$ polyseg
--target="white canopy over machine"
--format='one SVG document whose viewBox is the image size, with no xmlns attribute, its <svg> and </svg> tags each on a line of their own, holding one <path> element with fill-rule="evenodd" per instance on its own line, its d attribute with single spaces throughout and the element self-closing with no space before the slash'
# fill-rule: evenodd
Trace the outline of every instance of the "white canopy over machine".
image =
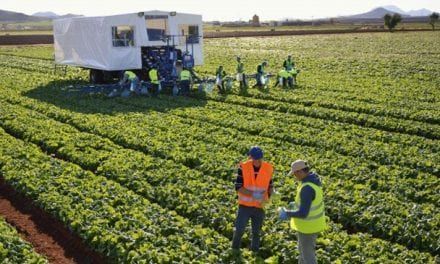
<svg viewBox="0 0 440 264">
<path fill-rule="evenodd" d="M 199 37 L 203 35 L 202 15 L 187 14 L 161 11 L 148 11 L 136 13 L 97 17 L 78 17 L 53 20 L 54 35 L 55 63 L 60 64 L 107 71 L 120 71 L 130 69 L 142 69 L 142 55 L 141 48 L 146 47 L 156 47 L 168 45 L 174 45 L 183 52 L 187 51 L 193 55 L 195 65 L 203 65 L 203 39 Z"/>
</svg>

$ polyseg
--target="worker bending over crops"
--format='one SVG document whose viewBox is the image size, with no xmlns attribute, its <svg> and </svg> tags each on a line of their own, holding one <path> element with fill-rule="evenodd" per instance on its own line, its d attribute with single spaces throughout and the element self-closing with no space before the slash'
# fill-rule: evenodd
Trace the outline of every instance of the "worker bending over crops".
<svg viewBox="0 0 440 264">
<path fill-rule="evenodd" d="M 266 85 L 266 73 L 265 69 L 267 66 L 268 65 L 266 61 L 263 62 L 263 63 L 257 66 L 256 83 L 253 87 L 264 88 Z"/>
<path fill-rule="evenodd" d="M 293 68 L 289 71 L 288 72 L 290 75 L 292 79 L 292 86 L 296 86 L 297 84 L 297 79 L 296 79 L 298 74 L 300 73 L 300 70 L 295 68 Z"/>
<path fill-rule="evenodd" d="M 186 96 L 189 95 L 190 91 L 190 88 L 192 80 L 191 72 L 186 68 L 183 68 L 179 75 L 180 86 L 181 90 L 181 94 Z"/>
<path fill-rule="evenodd" d="M 263 207 L 264 205 L 269 199 L 273 190 L 273 184 L 272 177 L 274 168 L 270 163 L 263 161 L 263 152 L 261 148 L 253 146 L 248 153 L 249 158 L 246 162 L 240 163 L 235 184 L 235 188 L 238 194 L 238 209 L 233 238 L 232 247 L 235 251 L 240 249 L 240 243 L 249 219 L 251 219 L 252 233 L 251 247 L 252 251 L 257 252 L 259 251 L 260 243 L 260 233 L 265 215 Z"/>
<path fill-rule="evenodd" d="M 274 86 L 275 87 L 279 86 L 277 85 L 280 84 L 281 84 L 283 88 L 289 87 L 292 88 L 293 86 L 293 78 L 291 74 L 284 68 L 280 70 L 277 75 L 277 80 Z"/>
<path fill-rule="evenodd" d="M 220 93 L 226 93 L 225 83 L 226 73 L 224 70 L 222 65 L 220 65 L 216 72 L 216 84 L 218 88 Z"/>
<path fill-rule="evenodd" d="M 131 93 L 136 92 L 138 91 L 139 87 L 139 79 L 135 73 L 131 71 L 124 71 L 121 80 L 120 79 L 119 84 L 123 89 L 123 90 L 120 95 L 122 97 L 129 97 Z M 116 89 L 108 96 L 113 97 L 117 95 L 117 91 Z"/>
<path fill-rule="evenodd" d="M 291 170 L 289 174 L 293 174 L 299 183 L 294 203 L 290 203 L 288 209 L 284 208 L 285 207 L 279 209 L 279 218 L 282 220 L 288 220 L 290 217 L 290 225 L 292 229 L 296 230 L 298 234 L 299 263 L 313 264 L 317 262 L 315 252 L 316 241 L 318 234 L 326 229 L 326 225 L 324 205 L 324 199 L 321 180 L 317 174 L 311 171 L 307 163 L 302 160 L 297 160 L 291 164 Z"/>
<path fill-rule="evenodd" d="M 123 76 L 119 83 L 122 86 L 126 87 L 129 85 L 130 88 L 128 89 L 132 92 L 134 92 L 137 88 L 139 83 L 139 79 L 135 73 L 131 71 L 124 71 Z"/>
</svg>

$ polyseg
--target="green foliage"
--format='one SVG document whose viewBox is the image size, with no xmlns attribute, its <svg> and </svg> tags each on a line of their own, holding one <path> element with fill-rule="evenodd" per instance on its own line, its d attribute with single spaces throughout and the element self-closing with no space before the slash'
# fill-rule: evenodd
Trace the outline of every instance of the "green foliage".
<svg viewBox="0 0 440 264">
<path fill-rule="evenodd" d="M 388 14 L 387 13 L 384 17 L 384 21 L 385 25 L 389 30 L 391 33 L 397 25 L 399 23 L 402 21 L 402 18 L 400 14 L 396 13 L 392 15 Z"/>
<path fill-rule="evenodd" d="M 429 24 L 431 25 L 433 30 L 435 30 L 435 24 L 438 22 L 439 18 L 439 14 L 435 12 L 433 12 L 429 17 L 430 21 L 429 19 Z"/>
<path fill-rule="evenodd" d="M 42 256 L 35 252 L 30 244 L 22 240 L 16 230 L 12 227 L 2 218 L 0 218 L 0 263 L 9 264 L 17 263 L 38 264 L 48 263 L 48 261 Z"/>
</svg>

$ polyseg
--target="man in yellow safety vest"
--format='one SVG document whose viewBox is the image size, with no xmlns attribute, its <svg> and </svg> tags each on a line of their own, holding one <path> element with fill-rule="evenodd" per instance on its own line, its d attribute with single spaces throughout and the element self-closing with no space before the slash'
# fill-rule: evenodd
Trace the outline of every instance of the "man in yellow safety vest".
<svg viewBox="0 0 440 264">
<path fill-rule="evenodd" d="M 150 82 L 150 92 L 153 96 L 157 96 L 159 92 L 159 75 L 156 67 L 154 66 L 153 66 L 148 73 Z"/>
<path fill-rule="evenodd" d="M 124 86 L 125 88 L 127 84 L 128 85 L 130 86 L 130 91 L 133 92 L 136 90 L 139 82 L 139 79 L 135 73 L 127 70 L 128 71 L 124 71 L 123 76 L 124 77 L 120 80 L 119 84 Z"/>
<path fill-rule="evenodd" d="M 182 95 L 186 95 L 185 96 L 189 95 L 192 78 L 191 72 L 186 68 L 182 68 L 184 69 L 180 72 L 179 78 L 181 91 Z"/>
<path fill-rule="evenodd" d="M 322 185 L 319 176 L 313 172 L 311 172 L 307 163 L 302 160 L 297 160 L 291 164 L 291 169 L 290 174 L 293 174 L 299 182 L 294 203 L 289 204 L 289 208 L 280 208 L 279 213 L 280 220 L 288 220 L 290 217 L 290 225 L 292 229 L 297 231 L 298 235 L 299 263 L 304 264 L 312 264 L 317 263 L 315 251 L 316 241 L 318 234 L 326 229 L 326 225 L 323 195 Z"/>
</svg>

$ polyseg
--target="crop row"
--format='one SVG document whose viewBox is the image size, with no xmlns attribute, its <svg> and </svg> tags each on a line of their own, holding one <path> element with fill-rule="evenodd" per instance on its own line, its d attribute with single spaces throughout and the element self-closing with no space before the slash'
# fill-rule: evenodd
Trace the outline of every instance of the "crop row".
<svg viewBox="0 0 440 264">
<path fill-rule="evenodd" d="M 117 181 L 135 191 L 162 203 L 197 222 L 201 222 L 230 235 L 234 214 L 233 210 L 230 206 L 235 198 L 231 192 L 232 188 L 224 181 L 220 181 L 214 177 L 186 169 L 173 163 L 144 155 L 138 152 L 120 148 L 96 136 L 75 131 L 70 128 L 34 115 L 26 119 L 25 114 L 21 115 L 17 112 L 13 114 L 18 120 L 9 123 L 8 129 L 22 137 L 44 146 L 45 150 L 50 150 L 60 157 L 75 160 L 84 166 L 88 166 L 92 163 L 98 165 L 97 172 Z M 283 253 L 290 248 L 291 240 L 285 240 L 274 239 L 274 237 L 282 237 L 283 232 L 271 216 L 264 241 L 266 248 L 279 248 L 285 246 Z M 285 260 L 292 259 L 292 253 L 290 257 L 283 254 L 279 257 Z M 329 254 L 324 257 L 329 259 L 335 252 L 331 251 L 321 254 Z M 327 240 L 322 241 L 326 247 L 332 244 Z M 18 126 L 26 120 L 27 128 Z M 188 203 L 186 201 L 200 201 L 204 202 Z M 359 240 L 358 236 L 353 236 L 355 240 Z M 337 236 L 331 233 L 327 236 Z M 215 208 L 211 204 L 216 204 Z"/>
<path fill-rule="evenodd" d="M 305 106 L 316 106 L 324 108 L 339 110 L 349 112 L 362 113 L 382 117 L 389 117 L 433 124 L 440 124 L 440 119 L 435 109 L 431 110 L 407 109 L 400 107 L 393 107 L 382 103 L 380 104 L 373 104 L 364 102 L 341 100 L 337 97 L 330 98 L 326 95 L 321 93 L 308 93 L 293 91 L 292 90 L 286 91 L 282 89 L 271 89 L 271 92 L 262 92 L 258 90 L 252 90 L 241 96 L 269 101 L 287 103 L 297 105 L 297 104 Z"/>
<path fill-rule="evenodd" d="M 371 99 L 365 98 L 366 95 L 373 95 L 377 93 L 357 94 L 347 93 L 347 86 L 355 86 L 357 90 L 365 86 L 372 86 L 365 84 L 361 85 L 351 82 L 346 84 L 342 89 L 333 90 L 329 87 L 334 82 L 334 77 L 327 80 L 324 88 L 319 90 L 315 83 L 311 85 L 309 82 L 301 83 L 301 93 L 294 92 L 292 97 L 292 91 L 285 91 L 278 89 L 273 93 L 266 96 L 262 93 L 257 93 L 258 97 L 308 105 L 312 103 L 325 107 L 349 111 L 362 112 L 369 114 L 390 116 L 398 118 L 411 119 L 416 121 L 433 122 L 438 124 L 438 120 L 433 112 L 438 108 L 431 103 L 425 104 L 421 102 L 413 103 L 408 102 L 408 96 L 401 101 L 392 102 L 389 97 L 385 100 L 381 97 L 375 99 L 377 103 Z M 18 58 L 6 58 L 9 60 L 26 59 L 26 65 L 36 63 L 40 60 L 52 61 L 52 50 L 48 47 L 30 48 L 26 46 L 26 49 L 16 48 L 11 50 L 3 48 L 0 51 L 0 55 L 12 56 Z M 204 74 L 213 74 L 203 69 Z M 332 101 L 327 99 L 332 97 Z M 40 53 L 45 55 L 37 55 Z M 217 66 L 213 65 L 214 69 Z"/>
<path fill-rule="evenodd" d="M 329 109 L 316 106 L 312 106 L 308 107 L 299 105 L 292 105 L 288 103 L 276 102 L 272 102 L 260 99 L 246 98 L 234 95 L 222 96 L 213 94 L 215 95 L 208 96 L 209 99 L 227 103 L 269 110 L 283 113 L 299 115 L 328 120 L 332 120 L 338 122 L 352 124 L 365 127 L 369 127 L 391 132 L 396 132 L 424 137 L 430 139 L 440 139 L 440 126 L 421 122 L 411 121 L 387 117 L 381 117 L 368 115 L 360 113 L 347 112 L 339 110 Z"/>
<path fill-rule="evenodd" d="M 224 152 L 221 147 L 235 148 L 239 156 L 246 152 L 247 144 L 258 142 L 274 150 L 280 146 L 287 149 L 291 144 L 286 144 L 283 136 L 275 140 L 270 137 L 255 136 L 247 127 L 241 127 L 235 130 L 234 124 L 222 123 L 222 116 L 213 116 L 195 112 L 190 115 L 186 114 L 179 116 L 147 111 L 148 122 L 145 122 L 147 116 L 130 114 L 114 118 L 107 115 L 97 116 L 95 120 L 78 115 L 74 115 L 70 112 L 55 108 L 34 104 L 9 95 L 8 101 L 19 102 L 29 108 L 37 110 L 58 120 L 75 125 L 83 123 L 79 128 L 94 132 L 96 126 L 87 124 L 102 123 L 98 127 L 105 131 L 109 127 L 127 127 L 131 129 L 126 132 L 120 131 L 128 139 L 123 143 L 135 149 L 143 150 L 144 143 L 150 149 L 154 149 L 153 154 L 163 157 L 173 156 L 176 161 L 192 167 L 197 166 L 202 162 L 201 157 L 195 156 L 196 149 L 185 150 L 185 156 L 179 153 L 181 149 L 193 146 L 187 143 L 187 138 L 193 138 L 200 142 L 205 142 L 215 152 Z M 317 163 L 326 163 L 333 164 L 334 169 L 329 168 L 330 173 L 352 180 L 358 183 L 368 183 L 374 190 L 390 191 L 403 201 L 410 200 L 421 202 L 429 202 L 438 204 L 439 191 L 434 187 L 438 185 L 438 178 L 431 175 L 396 166 L 381 166 L 374 163 L 366 163 L 363 157 L 342 156 L 329 150 L 325 155 L 320 154 L 321 150 L 305 146 L 302 141 L 290 146 L 306 153 L 316 153 L 318 156 L 312 158 Z M 130 106 L 119 105 L 115 106 L 112 102 L 103 101 L 98 105 L 91 105 L 83 100 L 76 105 L 73 110 L 101 111 L 112 108 L 108 113 L 115 110 L 123 112 L 135 112 L 138 101 L 130 101 Z M 230 177 L 230 170 L 225 173 L 222 167 L 233 168 L 236 162 L 232 158 L 232 162 L 221 166 L 210 166 L 211 173 L 224 177 Z M 149 101 L 149 107 L 158 111 L 162 111 L 176 102 Z M 148 131 L 147 139 L 159 138 L 157 141 L 145 141 L 139 146 L 139 140 L 133 132 L 137 130 L 142 131 L 138 133 L 143 134 Z M 163 145 L 161 141 L 166 133 L 168 139 L 173 139 L 172 146 Z M 276 150 L 275 158 L 284 155 L 284 151 Z M 111 135 L 110 137 L 119 140 L 117 136 Z M 349 164 L 354 164 L 351 172 Z M 251 139 L 246 131 L 253 135 Z M 233 144 L 237 139 L 240 143 Z M 245 121 L 236 123 L 244 124 Z"/>
<path fill-rule="evenodd" d="M 11 226 L 2 218 L 0 216 L 0 262 L 5 264 L 22 263 L 42 264 L 48 262 L 44 257 L 35 252 L 32 246 L 28 243 L 22 240 L 17 231 Z"/>
<path fill-rule="evenodd" d="M 192 225 L 185 219 L 177 215 L 174 211 L 166 210 L 112 181 L 83 170 L 78 166 L 47 156 L 36 147 L 16 140 L 1 130 L 0 135 L 0 159 L 1 171 L 6 181 L 19 191 L 35 201 L 40 207 L 54 216 L 85 240 L 90 247 L 106 256 L 113 262 L 119 263 L 124 262 L 168 262 L 173 261 L 188 262 L 196 260 L 201 263 L 225 261 L 229 258 L 228 251 L 229 244 L 227 240 L 212 230 Z"/>
<path fill-rule="evenodd" d="M 433 206 L 413 204 L 414 208 L 411 213 L 417 213 L 420 219 L 426 219 L 433 215 L 435 215 L 434 222 L 424 223 L 422 229 L 419 222 L 407 223 L 403 219 L 410 213 L 406 208 L 412 203 L 402 203 L 386 193 L 370 190 L 368 186 L 358 183 L 348 183 L 340 179 L 333 179 L 328 188 L 329 194 L 330 216 L 350 227 L 359 228 L 412 247 L 419 248 L 427 247 L 435 251 L 436 235 L 431 236 L 432 243 L 422 234 L 418 237 L 413 237 L 408 240 L 409 235 L 401 234 L 402 227 L 408 229 L 408 225 L 412 226 L 417 229 L 419 233 L 432 232 L 433 228 L 438 220 Z M 159 118 L 156 123 L 149 119 L 145 118 L 130 121 L 123 117 L 119 120 L 96 120 L 80 118 L 70 118 L 76 121 L 75 126 L 81 125 L 83 130 L 87 126 L 94 132 L 108 137 L 124 146 L 154 153 L 164 157 L 168 156 L 174 160 L 196 168 L 206 174 L 223 176 L 226 180 L 233 172 L 232 168 L 242 154 L 238 152 L 228 151 L 222 148 L 214 149 L 216 146 L 205 143 L 202 147 L 199 142 L 191 140 L 189 134 L 197 132 L 197 125 L 190 129 L 179 126 L 177 122 L 169 124 L 168 127 L 176 126 L 181 131 L 188 129 L 189 135 L 183 135 L 173 131 L 165 132 L 167 127 L 161 127 Z M 301 150 L 289 149 L 283 149 L 279 146 L 273 146 L 275 152 L 282 152 L 276 159 L 277 165 L 289 163 L 287 159 L 292 159 L 296 156 L 301 155 Z M 126 128 L 132 122 L 147 124 L 146 120 L 152 127 L 141 126 L 125 131 L 120 131 L 120 127 L 125 124 Z M 332 171 L 331 166 L 320 165 L 319 169 L 332 177 L 337 176 L 338 171 Z M 352 195 L 356 198 L 358 192 L 364 192 L 368 205 L 357 199 L 349 199 Z M 383 233 L 386 226 L 390 226 L 392 222 L 394 226 L 398 226 L 394 232 Z M 34 137 L 38 130 L 46 131 L 42 128 L 26 133 L 27 137 Z M 396 210 L 395 216 L 384 215 L 382 211 L 389 211 Z M 244 151 L 248 142 L 244 144 L 236 144 Z M 167 147 L 169 152 L 163 146 L 164 141 L 170 142 Z M 205 150 L 213 150 L 218 159 L 211 154 Z M 360 219 L 354 226 L 352 222 L 354 218 Z M 57 138 L 51 142 L 55 144 L 62 139 Z M 346 206 L 340 207 L 340 200 L 345 202 Z M 283 185 L 280 190 L 288 192 Z M 388 201 L 387 205 L 383 205 L 383 201 Z M 64 135 L 58 131 L 57 135 Z M 363 214 L 367 210 L 370 214 Z M 375 216 L 383 214 L 380 218 Z M 280 180 L 286 180 L 281 176 Z M 198 157 L 194 156 L 196 151 Z M 396 217 L 398 212 L 400 217 Z M 210 132 L 201 130 L 205 133 Z M 180 142 L 184 142 L 183 146 Z"/>
<path fill-rule="evenodd" d="M 57 74 L 64 74 L 64 68 L 58 67 L 56 70 L 54 62 L 40 59 L 24 58 L 8 55 L 4 55 L 0 54 L 0 67 L 5 68 L 10 68 L 33 73 L 50 74 L 50 75 Z M 68 67 L 66 71 L 66 76 L 76 76 L 82 73 L 81 69 L 77 68 Z"/>
<path fill-rule="evenodd" d="M 416 121 L 429 122 L 427 123 L 440 124 L 434 111 L 414 111 L 414 109 L 405 111 L 401 108 L 393 110 L 390 110 L 389 106 L 379 105 L 373 105 L 371 108 L 367 107 L 365 103 L 361 104 L 357 102 L 350 103 L 346 102 L 334 102 L 334 100 L 326 100 L 327 97 L 323 96 L 316 96 L 310 97 L 310 94 L 304 94 L 301 99 L 296 95 L 291 97 L 291 92 L 284 92 L 280 90 L 276 91 L 281 95 L 260 93 L 251 96 L 252 98 L 263 99 L 285 103 L 298 103 L 304 106 L 309 106 L 318 107 L 326 109 L 331 109 L 373 115 L 380 117 L 400 118 Z M 33 71 L 53 72 L 53 64 L 48 62 L 37 59 L 24 58 L 28 60 L 24 64 L 22 58 L 15 58 L 10 56 L 0 55 L 4 58 L 5 64 L 1 66 L 13 67 Z"/>
<path fill-rule="evenodd" d="M 418 140 L 419 145 L 413 143 L 418 141 L 411 137 L 406 141 L 402 141 L 409 137 L 402 136 L 400 143 L 396 142 L 400 135 L 388 135 L 390 139 L 387 143 L 385 136 L 383 141 L 379 140 L 380 133 L 375 134 L 371 133 L 371 141 L 366 140 L 364 131 L 355 126 L 350 127 L 342 125 L 336 122 L 324 122 L 321 124 L 312 119 L 301 119 L 294 115 L 286 116 L 282 114 L 273 114 L 268 111 L 244 108 L 231 105 L 209 103 L 205 107 L 210 112 L 208 116 L 195 109 L 189 108 L 183 110 L 171 111 L 172 113 L 179 112 L 179 114 L 184 113 L 187 117 L 198 116 L 205 120 L 210 119 L 218 122 L 222 122 L 223 126 L 234 127 L 243 130 L 249 131 L 253 134 L 271 137 L 297 144 L 312 146 L 327 150 L 332 150 L 340 154 L 361 157 L 369 159 L 383 165 L 391 165 L 393 164 L 427 172 L 432 174 L 439 175 L 440 171 L 439 163 L 440 159 L 437 154 L 438 148 L 435 140 Z M 232 115 L 237 115 L 245 116 L 252 113 L 255 117 L 253 121 L 244 123 L 228 118 Z M 188 107 L 197 100 L 186 102 Z M 401 146 L 405 144 L 409 146 Z"/>
</svg>

